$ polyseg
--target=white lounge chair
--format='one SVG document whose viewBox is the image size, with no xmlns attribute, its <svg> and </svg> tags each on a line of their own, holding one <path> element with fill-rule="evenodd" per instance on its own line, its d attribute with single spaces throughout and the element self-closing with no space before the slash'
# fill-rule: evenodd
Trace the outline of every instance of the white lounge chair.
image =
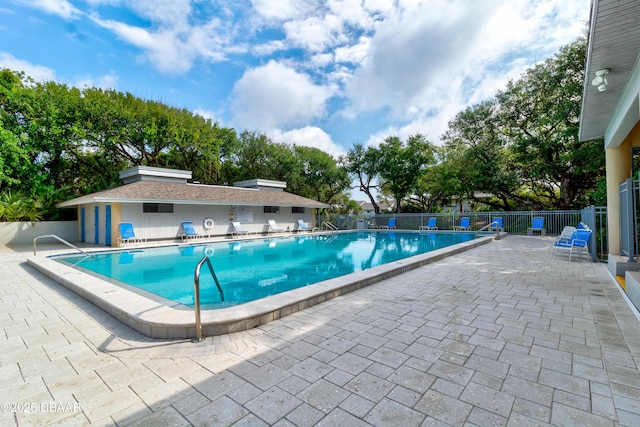
<svg viewBox="0 0 640 427">
<path fill-rule="evenodd" d="M 298 224 L 298 230 L 301 231 L 314 232 L 320 230 L 317 228 L 311 228 L 307 226 L 305 222 L 301 219 L 299 219 L 297 220 Z"/>
<path fill-rule="evenodd" d="M 565 226 L 562 231 L 560 235 L 556 238 L 555 242 L 559 242 L 561 240 L 566 239 L 570 239 L 573 233 L 576 229 L 576 227 L 572 226 Z"/>
<path fill-rule="evenodd" d="M 239 221 L 233 221 L 232 224 L 233 229 L 232 232 L 232 236 L 237 235 L 248 235 L 251 233 L 247 230 L 242 228 L 242 226 Z"/>
<path fill-rule="evenodd" d="M 274 232 L 276 233 L 279 232 L 285 232 L 285 230 L 277 226 L 275 220 L 271 219 L 269 220 L 268 221 L 269 229 Z"/>
</svg>

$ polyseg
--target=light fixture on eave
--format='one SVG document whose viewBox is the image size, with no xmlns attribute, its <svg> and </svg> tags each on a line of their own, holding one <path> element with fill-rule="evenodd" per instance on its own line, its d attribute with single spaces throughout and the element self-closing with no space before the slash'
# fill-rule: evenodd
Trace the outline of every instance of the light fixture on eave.
<svg viewBox="0 0 640 427">
<path fill-rule="evenodd" d="M 597 71 L 596 70 L 595 76 L 596 76 L 592 81 L 592 85 L 597 87 L 597 88 L 599 92 L 603 92 L 607 90 L 608 81 L 607 80 L 607 76 L 611 70 L 607 69 L 602 69 Z"/>
</svg>

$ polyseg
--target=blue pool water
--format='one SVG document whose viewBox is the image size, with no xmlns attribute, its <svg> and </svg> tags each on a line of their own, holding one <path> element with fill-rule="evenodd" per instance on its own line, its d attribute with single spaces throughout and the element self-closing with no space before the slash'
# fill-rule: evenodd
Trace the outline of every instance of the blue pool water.
<svg viewBox="0 0 640 427">
<path fill-rule="evenodd" d="M 193 305 L 194 269 L 203 256 L 208 255 L 224 292 L 224 302 L 206 266 L 202 268 L 200 281 L 201 291 L 201 303 L 204 308 L 219 308 L 240 304 L 340 276 L 352 273 L 474 239 L 474 233 L 429 233 L 391 232 L 358 232 L 328 235 L 313 235 L 183 246 L 176 246 L 101 253 L 93 257 L 81 256 L 56 257 L 55 260 L 104 277 L 111 282 L 129 285 L 186 305 Z"/>
</svg>

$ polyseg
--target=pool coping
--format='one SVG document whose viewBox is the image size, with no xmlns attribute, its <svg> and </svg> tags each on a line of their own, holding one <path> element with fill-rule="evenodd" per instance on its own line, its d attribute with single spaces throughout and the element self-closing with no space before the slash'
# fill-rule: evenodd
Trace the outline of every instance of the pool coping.
<svg viewBox="0 0 640 427">
<path fill-rule="evenodd" d="M 236 306 L 201 311 L 202 336 L 214 336 L 247 330 L 315 305 L 444 258 L 488 243 L 493 240 L 493 236 L 479 236 L 475 239 L 376 267 L 360 271 Z M 194 308 L 162 298 L 149 298 L 130 290 L 62 264 L 44 256 L 32 256 L 27 258 L 28 264 L 40 272 L 84 298 L 138 332 L 151 338 L 174 339 L 184 339 L 196 337 Z"/>
</svg>

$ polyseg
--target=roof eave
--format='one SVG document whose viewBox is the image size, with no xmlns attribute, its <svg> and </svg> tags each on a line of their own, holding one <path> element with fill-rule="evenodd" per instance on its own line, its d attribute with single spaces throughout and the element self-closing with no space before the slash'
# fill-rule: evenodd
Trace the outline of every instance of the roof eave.
<svg viewBox="0 0 640 427">
<path fill-rule="evenodd" d="M 194 205 L 223 206 L 265 206 L 267 204 L 242 201 L 226 200 L 217 201 L 207 200 L 182 200 L 160 199 L 138 199 L 124 198 L 92 197 L 88 198 L 84 197 L 82 198 L 74 199 L 56 204 L 56 207 L 61 208 L 73 207 L 85 204 L 96 203 L 161 203 L 173 204 Z M 316 208 L 321 209 L 330 207 L 330 205 L 318 202 L 313 204 L 309 203 L 280 203 L 274 202 L 268 204 L 269 206 L 290 207 L 295 207 Z"/>
<path fill-rule="evenodd" d="M 582 102 L 578 135 L 580 142 L 604 138 L 606 147 L 615 147 L 621 143 L 620 136 L 629 120 L 630 106 L 629 95 L 635 85 L 632 74 L 637 67 L 637 60 L 640 49 L 640 29 L 636 26 L 640 18 L 640 5 L 634 0 L 593 0 L 589 29 L 589 40 L 586 55 Z M 600 92 L 591 82 L 597 70 L 610 69 L 607 79 L 609 83 L 605 91 Z M 638 97 L 637 92 L 631 96 Z"/>
</svg>

